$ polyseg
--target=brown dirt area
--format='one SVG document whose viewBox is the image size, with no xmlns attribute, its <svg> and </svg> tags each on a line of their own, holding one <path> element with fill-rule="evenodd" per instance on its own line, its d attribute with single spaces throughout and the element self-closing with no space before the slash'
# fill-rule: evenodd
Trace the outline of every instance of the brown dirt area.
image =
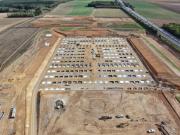
<svg viewBox="0 0 180 135">
<path fill-rule="evenodd" d="M 145 135 L 147 130 L 150 128 L 156 128 L 155 124 L 165 120 L 170 126 L 178 131 L 178 126 L 168 110 L 156 94 L 139 94 L 125 93 L 118 91 L 86 92 L 88 91 L 80 92 L 69 91 L 71 92 L 60 92 L 55 94 L 42 94 L 40 108 L 39 135 L 59 134 L 64 135 L 73 135 L 77 132 L 77 135 L 107 134 L 122 134 L 130 134 L 137 135 L 141 134 Z M 53 37 L 49 40 L 44 38 L 44 34 L 41 33 L 34 44 L 20 57 L 10 65 L 2 72 L 0 74 L 0 81 L 2 85 L 7 84 L 11 86 L 8 90 L 3 87 L 0 91 L 0 101 L 2 100 L 3 106 L 0 110 L 3 109 L 6 114 L 2 122 L 0 120 L 0 126 L 3 130 L 0 129 L 0 135 L 2 130 L 4 135 L 14 132 L 19 135 L 23 135 L 25 131 L 26 91 L 25 92 L 27 86 L 44 60 L 49 51 L 53 46 L 60 34 L 67 36 L 115 36 L 120 35 L 116 32 L 101 28 L 97 28 L 97 23 L 122 22 L 132 22 L 132 19 L 105 19 L 99 18 L 96 20 L 90 17 L 72 17 L 60 18 L 51 16 L 47 16 L 44 18 L 40 18 L 33 22 L 33 26 L 43 28 L 47 28 L 56 27 L 52 29 Z M 149 57 L 151 59 L 155 59 L 156 71 L 158 75 L 162 75 L 167 74 L 169 81 L 173 81 L 171 73 L 167 67 L 157 60 L 157 58 L 152 55 L 150 51 L 140 47 L 139 49 L 145 51 L 144 57 Z M 59 98 L 66 100 L 67 106 L 66 110 L 61 116 L 58 111 L 54 111 L 54 101 Z M 57 27 L 65 27 L 63 26 L 84 27 L 84 29 L 80 31 L 76 30 L 64 32 L 60 31 Z M 15 105 L 17 109 L 16 117 L 13 121 L 8 119 L 8 113 L 12 105 Z M 124 118 L 121 120 L 114 118 L 114 116 L 121 113 L 125 115 L 129 114 L 132 120 Z M 103 115 L 109 115 L 113 116 L 112 120 L 104 121 L 99 121 L 98 118 Z M 115 127 L 121 123 L 128 123 L 127 127 L 120 129 Z M 50 46 L 46 48 L 44 44 L 46 41 L 50 42 Z M 1 96 L 8 97 L 4 100 Z M 123 35 L 125 32 L 118 32 Z M 161 135 L 158 131 L 156 134 Z M 4 96 L 4 92 L 8 94 Z M 179 81 L 175 83 L 180 84 Z"/>
<path fill-rule="evenodd" d="M 80 30 L 63 31 L 62 31 L 58 28 L 54 28 L 54 30 L 55 32 L 65 36 L 78 36 L 76 35 L 80 36 L 95 37 L 100 37 L 113 36 L 117 36 L 126 37 L 131 35 L 135 35 L 138 36 L 141 34 L 136 32 L 138 31 L 119 31 L 109 30 L 105 28 L 83 28 Z"/>
<path fill-rule="evenodd" d="M 10 119 L 8 122 L 7 119 L 9 119 L 10 108 L 14 105 L 13 101 L 14 101 L 15 92 L 15 88 L 11 86 L 8 86 L 8 87 L 4 85 L 3 85 L 0 87 L 5 89 L 0 89 L 0 112 L 4 112 L 4 114 L 2 118 L 0 120 L 0 134 L 12 134 L 14 131 L 13 126 L 14 126 L 13 122 L 14 124 L 14 119 Z M 11 87 L 13 88 L 10 88 Z"/>
<path fill-rule="evenodd" d="M 36 38 L 36 42 L 20 57 L 0 73 L 0 81 L 3 87 L 2 88 L 0 92 L 0 95 L 7 91 L 5 88 L 4 86 L 10 86 L 11 89 L 13 88 L 14 95 L 6 101 L 9 104 L 3 104 L 3 105 L 7 111 L 5 114 L 6 116 L 9 115 L 10 108 L 12 105 L 16 107 L 16 111 L 17 110 L 15 119 L 11 120 L 7 117 L 4 118 L 4 124 L 3 122 L 1 126 L 3 130 L 3 131 L 2 135 L 5 135 L 15 133 L 19 135 L 23 135 L 24 134 L 25 120 L 25 109 L 26 101 L 25 103 L 26 88 L 30 81 L 34 76 L 34 75 L 42 62 L 43 62 L 46 55 L 51 48 L 59 36 L 55 33 L 52 34 L 54 35 L 50 38 L 45 38 L 45 36 L 43 32 L 41 34 L 40 32 Z M 45 47 L 44 43 L 49 41 L 50 45 L 49 47 Z M 9 91 L 8 90 L 9 94 L 13 94 L 12 91 Z M 9 130 L 8 127 L 12 127 Z M 10 126 L 13 125 L 13 127 Z M 7 97 L 9 96 L 4 96 Z M 0 123 L 1 125 L 1 120 Z M 1 130 L 0 133 L 1 135 Z"/>
<path fill-rule="evenodd" d="M 105 28 L 100 25 L 106 25 L 115 23 L 124 24 L 128 22 L 131 23 L 135 22 L 130 18 L 103 18 L 85 17 L 60 17 L 62 18 L 55 16 L 46 16 L 43 18 L 39 18 L 41 19 L 36 20 L 32 23 L 33 25 L 33 27 L 50 28 L 51 27 L 58 28 L 56 29 L 67 27 L 77 28 L 81 27 L 81 29 L 85 29 L 85 30 L 89 31 L 89 29 L 92 29 L 97 28 L 99 31 L 101 27 L 103 31 Z M 67 30 L 70 31 L 75 31 L 73 30 Z"/>
<path fill-rule="evenodd" d="M 171 130 L 175 130 L 176 133 L 179 134 L 179 128 L 172 115 L 168 108 L 161 99 L 159 93 L 151 93 L 147 94 L 143 93 L 131 93 L 119 91 L 71 91 L 67 92 L 60 92 L 50 93 L 42 92 L 40 95 L 40 107 L 39 130 L 39 135 L 51 135 L 49 134 L 58 135 L 93 135 L 91 134 L 98 135 L 137 135 L 141 134 L 145 135 L 149 133 L 145 132 L 150 128 L 156 129 L 156 135 L 160 135 L 161 134 L 158 130 L 155 124 L 160 124 L 162 120 L 167 123 L 167 127 Z M 65 107 L 65 111 L 60 112 L 54 109 L 55 103 L 54 102 L 59 99 L 63 100 Z M 109 116 L 113 118 L 106 120 L 98 120 L 102 116 Z M 123 123 L 127 125 L 123 128 L 117 128 L 116 126 Z M 121 114 L 125 117 L 122 118 L 115 118 L 115 116 Z M 126 117 L 128 114 L 129 118 Z"/>
<path fill-rule="evenodd" d="M 0 34 L 0 51 L 1 49 L 0 57 L 0 71 L 1 71 L 10 64 L 23 54 L 29 48 L 30 48 L 33 43 L 35 37 L 39 30 L 39 29 L 31 27 L 31 26 L 30 22 L 27 22 L 20 25 L 12 27 L 6 30 Z"/>
<path fill-rule="evenodd" d="M 149 69 L 151 70 L 155 77 L 158 77 L 158 79 L 161 79 L 165 81 L 165 80 L 171 83 L 177 87 L 179 88 L 180 81 L 179 77 L 174 74 L 159 58 L 155 56 L 151 50 L 145 46 L 144 42 L 139 38 L 131 38 L 128 40 L 132 43 L 131 44 L 140 56 L 142 56 L 142 59 L 143 57 L 145 61 L 144 61 L 147 66 L 148 64 Z"/>
<path fill-rule="evenodd" d="M 156 39 L 151 38 L 147 36 L 142 36 L 143 41 L 148 48 L 152 50 L 152 52 L 166 64 L 177 76 L 180 76 L 180 71 L 178 67 L 180 67 L 180 61 L 179 56 L 180 54 L 176 54 L 173 52 L 171 52 L 169 48 L 165 48 L 163 45 L 165 44 L 161 44 L 157 42 L 159 41 L 156 41 Z"/>
<path fill-rule="evenodd" d="M 177 101 L 175 95 L 176 97 L 176 94 L 180 93 L 178 92 L 173 93 L 167 92 L 163 92 L 165 96 L 172 106 L 178 115 L 180 116 L 180 103 Z"/>
<path fill-rule="evenodd" d="M 126 36 L 132 34 L 132 33 L 137 34 L 138 34 L 138 31 L 133 31 L 135 32 L 129 31 L 131 32 L 125 31 L 114 31 L 110 29 L 110 30 L 100 25 L 104 24 L 102 25 L 107 25 L 110 23 L 116 23 L 123 24 L 129 22 L 135 22 L 130 18 L 102 18 L 84 17 L 65 17 L 51 16 L 48 15 L 43 18 L 41 18 L 32 22 L 34 28 L 35 27 L 48 28 L 53 27 L 55 31 L 63 35 L 70 36 L 77 36 L 75 35 L 82 36 L 107 36 L 111 35 L 111 36 L 115 35 L 119 35 Z M 81 30 L 71 30 L 63 31 L 59 28 L 63 28 L 65 27 L 69 27 L 76 28 L 81 27 Z"/>
<path fill-rule="evenodd" d="M 37 20 L 32 23 L 34 27 L 57 27 L 72 26 L 76 27 L 79 26 L 85 26 L 83 27 L 91 25 L 94 21 L 93 18 L 89 17 L 60 17 L 62 18 L 58 17 L 43 17 L 45 18 L 41 18 Z"/>
<path fill-rule="evenodd" d="M 76 30 L 63 32 L 58 29 L 54 29 L 57 33 L 67 36 L 78 36 L 76 35 L 81 36 L 85 36 L 90 37 L 88 36 L 92 37 L 105 36 L 110 36 L 117 35 L 117 34 L 112 32 L 105 29 L 101 29 L 95 28 L 93 29 L 88 30 L 86 29 Z"/>
<path fill-rule="evenodd" d="M 7 13 L 0 13 L 0 32 L 2 32 L 4 30 L 17 24 L 27 20 L 27 18 L 7 18 Z"/>
</svg>

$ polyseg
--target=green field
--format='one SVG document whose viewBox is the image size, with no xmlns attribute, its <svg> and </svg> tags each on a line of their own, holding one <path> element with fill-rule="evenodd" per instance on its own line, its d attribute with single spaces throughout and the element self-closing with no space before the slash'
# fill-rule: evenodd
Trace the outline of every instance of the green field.
<svg viewBox="0 0 180 135">
<path fill-rule="evenodd" d="M 71 11 L 68 15 L 75 16 L 87 16 L 91 15 L 94 9 L 95 8 L 89 7 L 86 6 L 93 1 L 97 1 L 95 0 L 74 0 L 73 3 L 73 7 Z M 111 0 L 97 0 L 100 1 L 113 1 Z"/>
<path fill-rule="evenodd" d="M 94 11 L 93 16 L 96 17 L 112 18 L 119 18 L 128 17 L 128 15 L 121 10 L 119 9 L 115 9 L 101 8 L 97 8 L 99 9 L 94 9 Z"/>
<path fill-rule="evenodd" d="M 178 94 L 176 95 L 176 99 L 180 104 L 180 94 Z"/>
<path fill-rule="evenodd" d="M 64 31 L 65 31 L 78 30 L 82 28 L 83 27 L 63 27 L 59 28 L 59 30 Z"/>
<path fill-rule="evenodd" d="M 10 2 L 37 2 L 37 0 L 3 0 L 1 1 Z M 38 0 L 43 2 L 44 1 L 63 1 L 61 0 Z"/>
<path fill-rule="evenodd" d="M 23 17 L 21 16 L 26 17 L 24 16 L 29 17 L 35 16 L 33 15 L 35 14 L 38 15 L 39 15 L 39 13 L 46 13 L 50 11 L 56 7 L 57 6 L 72 0 L 4 0 L 2 1 L 0 0 L 0 10 L 1 14 L 3 12 L 7 12 L 12 14 L 17 17 Z M 31 13 L 37 10 L 35 9 L 38 9 L 39 7 L 38 13 L 38 14 L 37 14 L 37 12 L 35 13 Z M 18 14 L 17 12 L 19 12 L 19 16 Z M 17 13 L 12 13 L 15 12 Z"/>
<path fill-rule="evenodd" d="M 116 30 L 123 30 L 127 31 L 138 30 L 144 30 L 143 27 L 142 27 L 138 24 L 134 22 L 135 23 L 128 23 L 116 24 L 112 24 L 105 26 L 108 28 L 110 28 Z"/>
<path fill-rule="evenodd" d="M 91 14 L 93 10 L 93 8 L 87 7 L 88 3 L 92 1 L 93 0 L 75 0 L 65 3 L 61 4 L 50 13 L 52 15 L 60 15 L 75 16 L 87 16 L 91 15 Z"/>
<path fill-rule="evenodd" d="M 127 15 L 119 9 L 96 9 L 92 7 L 87 7 L 87 5 L 91 2 L 96 0 L 74 0 L 72 1 L 61 4 L 50 13 L 48 14 L 54 15 L 58 15 L 75 16 L 87 16 L 94 15 L 96 17 L 127 17 Z M 111 0 L 104 0 L 106 1 L 113 1 Z M 103 0 L 99 0 L 102 1 L 103 1 Z"/>
<path fill-rule="evenodd" d="M 156 4 L 151 3 L 144 0 L 125 0 L 135 7 L 135 11 L 137 11 L 137 12 L 145 17 L 153 19 L 180 19 L 180 14 L 178 14 L 174 12 L 163 8 Z"/>
<path fill-rule="evenodd" d="M 68 15 L 75 16 L 87 16 L 91 14 L 93 10 L 93 8 L 89 7 L 87 7 L 88 3 L 89 3 L 93 0 L 75 0 L 73 1 L 73 5 L 72 9 L 68 14 Z"/>
</svg>

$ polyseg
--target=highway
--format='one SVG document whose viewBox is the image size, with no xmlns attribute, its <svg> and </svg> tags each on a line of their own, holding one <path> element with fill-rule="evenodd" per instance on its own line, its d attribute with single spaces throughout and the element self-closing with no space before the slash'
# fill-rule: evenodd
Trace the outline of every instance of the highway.
<svg viewBox="0 0 180 135">
<path fill-rule="evenodd" d="M 179 51 L 180 49 L 180 40 L 178 39 L 174 36 L 168 32 L 164 30 L 161 28 L 160 28 L 156 25 L 149 21 L 144 17 L 137 13 L 133 10 L 125 5 L 123 1 L 121 0 L 115 0 L 115 1 L 119 6 L 121 9 L 128 13 L 132 16 L 137 20 L 147 26 L 153 30 L 157 32 L 158 36 L 162 36 L 160 37 L 165 39 L 170 43 L 176 46 L 174 47 L 178 49 Z"/>
</svg>

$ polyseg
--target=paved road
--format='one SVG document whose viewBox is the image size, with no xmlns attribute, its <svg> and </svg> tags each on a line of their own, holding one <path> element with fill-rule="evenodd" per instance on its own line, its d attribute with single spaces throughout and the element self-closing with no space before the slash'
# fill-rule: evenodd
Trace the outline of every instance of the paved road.
<svg viewBox="0 0 180 135">
<path fill-rule="evenodd" d="M 144 17 L 139 14 L 130 8 L 126 6 L 122 0 L 115 0 L 115 3 L 116 1 L 121 9 L 122 9 L 133 17 L 140 22 L 152 29 L 157 32 L 158 36 L 162 37 L 162 38 L 166 39 L 166 41 L 170 42 L 173 46 L 171 47 L 178 49 L 176 50 L 180 50 L 180 40 L 168 32 L 159 27 L 148 20 Z"/>
</svg>

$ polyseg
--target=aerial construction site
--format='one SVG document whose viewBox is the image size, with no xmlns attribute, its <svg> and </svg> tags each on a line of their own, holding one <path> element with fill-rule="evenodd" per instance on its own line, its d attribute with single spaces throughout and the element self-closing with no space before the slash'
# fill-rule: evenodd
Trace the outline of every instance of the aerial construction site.
<svg viewBox="0 0 180 135">
<path fill-rule="evenodd" d="M 65 0 L 51 10 L 38 17 L 24 18 L 4 18 L 4 13 L 0 20 L 7 21 L 14 20 L 13 24 L 0 24 L 4 27 L 0 31 L 0 119 L 0 135 L 146 135 L 150 134 L 155 135 L 180 135 L 180 55 L 178 46 L 168 44 L 173 40 L 173 36 L 168 41 L 164 40 L 164 33 L 153 34 L 135 18 L 125 11 L 127 3 L 123 2 L 123 9 L 121 1 L 117 1 L 107 2 L 106 0 L 97 2 L 89 0 L 72 0 L 67 1 Z M 159 27 L 159 20 L 147 19 L 154 22 Z M 7 35 L 12 37 L 7 39 Z"/>
</svg>

